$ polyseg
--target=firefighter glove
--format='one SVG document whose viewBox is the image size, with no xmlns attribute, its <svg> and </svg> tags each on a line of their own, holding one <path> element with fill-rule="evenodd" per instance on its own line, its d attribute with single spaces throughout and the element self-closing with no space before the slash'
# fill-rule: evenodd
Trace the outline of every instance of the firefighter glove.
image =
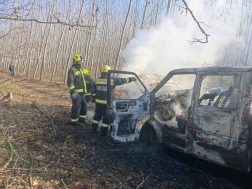
<svg viewBox="0 0 252 189">
<path fill-rule="evenodd" d="M 75 90 L 71 95 L 72 99 L 77 99 L 79 95 Z"/>
<path fill-rule="evenodd" d="M 95 103 L 95 96 L 92 96 L 91 94 L 91 102 Z"/>
<path fill-rule="evenodd" d="M 134 77 L 129 78 L 131 79 L 131 82 L 136 81 L 136 78 Z"/>
</svg>

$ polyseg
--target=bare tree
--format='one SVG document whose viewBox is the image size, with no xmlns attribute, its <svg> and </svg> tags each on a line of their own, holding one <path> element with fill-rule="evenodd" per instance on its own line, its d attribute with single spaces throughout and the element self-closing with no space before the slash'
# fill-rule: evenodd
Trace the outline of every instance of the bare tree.
<svg viewBox="0 0 252 189">
<path fill-rule="evenodd" d="M 61 33 L 57 49 L 55 60 L 57 62 L 55 62 L 53 70 L 50 81 L 51 83 L 53 80 L 53 78 L 55 74 L 56 69 L 57 70 L 59 62 L 59 52 L 61 44 L 62 43 L 65 32 L 65 31 L 67 27 L 65 24 Z M 71 3 L 72 1 L 70 0 L 69 3 L 69 7 L 67 15 L 67 16 L 65 21 L 66 23 L 69 18 L 71 11 L 72 8 Z"/>
<path fill-rule="evenodd" d="M 127 23 L 129 15 L 132 5 L 132 0 L 130 0 L 127 14 L 125 20 L 124 25 L 122 31 L 120 42 L 120 43 L 116 59 L 114 68 L 116 71 L 120 58 L 120 56 L 122 48 L 123 41 L 125 30 Z"/>
<path fill-rule="evenodd" d="M 141 26 L 141 29 L 143 29 L 143 27 L 145 19 L 147 7 L 149 3 L 149 0 L 146 0 L 143 14 Z"/>
<path fill-rule="evenodd" d="M 70 51 L 68 58 L 68 60 L 65 68 L 65 72 L 64 83 L 66 83 L 67 79 L 67 73 L 69 65 L 72 55 L 72 51 L 75 44 L 77 34 L 79 30 L 77 29 L 76 29 L 74 34 L 73 39 L 71 46 Z M 81 8 L 79 13 L 79 17 L 78 18 L 77 23 L 79 23 L 81 16 L 82 11 L 84 6 L 85 0 L 82 0 L 82 3 Z"/>
<path fill-rule="evenodd" d="M 168 16 L 171 10 L 172 1 L 174 0 L 168 0 L 167 8 L 166 15 Z"/>
<path fill-rule="evenodd" d="M 169 16 L 171 12 L 177 17 L 183 11 L 184 14 L 189 13 L 192 18 L 203 35 L 202 39 L 187 39 L 192 43 L 208 43 L 210 34 L 205 29 L 205 24 L 197 18 L 192 10 L 186 0 L 161 0 L 157 1 L 153 0 L 121 0 L 120 6 L 118 6 L 118 1 L 106 0 L 107 1 L 93 0 L 84 1 L 74 0 L 64 0 L 56 1 L 54 9 L 52 9 L 53 1 L 45 0 L 31 0 L 23 1 L 10 0 L 6 1 L 0 1 L 0 61 L 0 65 L 1 69 L 7 69 L 10 62 L 15 63 L 19 72 L 28 76 L 32 75 L 36 79 L 40 73 L 40 79 L 51 81 L 58 81 L 65 82 L 67 73 L 73 54 L 78 52 L 83 55 L 85 62 L 85 66 L 89 69 L 91 74 L 96 77 L 99 75 L 99 69 L 102 64 L 108 64 L 115 69 L 119 69 L 123 61 L 121 53 L 126 46 L 136 35 L 137 30 L 142 29 L 148 29 L 154 25 L 158 25 L 165 15 Z M 245 41 L 244 45 L 240 44 L 233 44 L 228 47 L 223 54 L 223 58 L 220 62 L 221 65 L 229 64 L 233 61 L 237 64 L 249 65 L 251 58 L 251 45 L 252 41 L 251 28 L 251 12 L 252 2 L 248 0 L 234 0 L 224 2 L 221 8 L 221 15 L 214 12 L 216 19 L 220 18 L 224 19 L 233 16 L 232 12 L 240 12 L 240 16 L 234 18 L 237 24 L 237 35 Z M 207 9 L 215 11 L 216 1 L 202 0 Z"/>
</svg>

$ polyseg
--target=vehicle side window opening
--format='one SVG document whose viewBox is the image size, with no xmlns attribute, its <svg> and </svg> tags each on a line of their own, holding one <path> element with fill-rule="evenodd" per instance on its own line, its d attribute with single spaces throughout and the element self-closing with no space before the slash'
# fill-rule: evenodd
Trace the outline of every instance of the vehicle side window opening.
<svg viewBox="0 0 252 189">
<path fill-rule="evenodd" d="M 183 127 L 182 125 L 183 129 L 181 127 L 181 123 L 185 123 L 188 119 L 188 113 L 191 102 L 192 93 L 196 76 L 197 75 L 191 74 L 186 74 L 184 75 L 175 75 L 160 88 L 158 92 L 156 92 L 155 97 L 155 111 L 154 115 L 156 120 L 162 124 L 166 125 L 170 127 L 174 127 L 175 129 L 183 130 L 184 126 Z"/>
<path fill-rule="evenodd" d="M 114 95 L 114 99 L 137 99 L 143 95 L 144 93 L 145 95 L 145 89 L 137 78 L 136 79 L 136 81 L 124 84 L 125 85 L 116 86 L 115 89 Z M 122 78 L 136 77 L 134 75 L 125 74 L 121 74 L 117 77 Z"/>
<path fill-rule="evenodd" d="M 201 106 L 209 106 L 221 108 L 226 109 L 236 109 L 238 100 L 237 98 L 238 92 L 240 85 L 240 76 L 234 75 L 217 75 L 219 76 L 211 75 L 206 75 L 202 77 L 201 89 L 200 90 L 200 97 L 198 103 Z"/>
</svg>

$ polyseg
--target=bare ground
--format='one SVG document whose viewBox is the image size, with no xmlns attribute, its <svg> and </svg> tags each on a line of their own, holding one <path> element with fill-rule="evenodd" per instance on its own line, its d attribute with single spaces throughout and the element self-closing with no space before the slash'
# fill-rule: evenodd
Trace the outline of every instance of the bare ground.
<svg viewBox="0 0 252 189">
<path fill-rule="evenodd" d="M 39 82 L 22 77 L 11 78 L 7 72 L 0 72 L 0 99 L 12 91 L 14 99 L 15 107 L 9 107 L 7 100 L 0 102 L 0 188 L 112 188 L 193 188 L 214 188 L 226 189 L 252 188 L 249 176 L 200 160 L 185 155 L 162 147 L 158 145 L 154 146 L 145 146 L 143 143 L 111 144 L 109 135 L 100 139 L 99 134 L 93 134 L 90 129 L 91 125 L 85 125 L 81 127 L 73 127 L 66 124 L 69 117 L 71 105 L 67 87 L 61 84 Z M 54 135 L 50 120 L 37 109 L 31 106 L 34 101 L 47 115 L 52 116 L 56 129 L 56 136 Z M 89 118 L 91 118 L 94 107 L 90 104 Z"/>
</svg>

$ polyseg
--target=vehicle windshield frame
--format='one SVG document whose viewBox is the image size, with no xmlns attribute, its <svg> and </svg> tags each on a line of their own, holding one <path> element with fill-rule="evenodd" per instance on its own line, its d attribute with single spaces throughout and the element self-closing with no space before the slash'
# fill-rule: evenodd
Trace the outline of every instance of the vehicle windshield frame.
<svg viewBox="0 0 252 189">
<path fill-rule="evenodd" d="M 144 91 L 142 91 L 140 87 L 136 84 L 140 90 L 143 94 L 143 95 L 147 93 L 148 92 L 149 92 L 145 85 L 144 84 L 141 80 L 136 73 L 128 71 L 123 71 L 113 70 L 109 70 L 108 73 L 107 81 L 110 81 L 111 80 L 111 76 L 112 72 L 114 74 L 121 74 L 134 75 L 140 83 L 144 89 Z M 107 103 L 109 107 L 111 104 L 112 99 L 111 96 L 111 87 L 110 82 L 107 82 Z"/>
</svg>

